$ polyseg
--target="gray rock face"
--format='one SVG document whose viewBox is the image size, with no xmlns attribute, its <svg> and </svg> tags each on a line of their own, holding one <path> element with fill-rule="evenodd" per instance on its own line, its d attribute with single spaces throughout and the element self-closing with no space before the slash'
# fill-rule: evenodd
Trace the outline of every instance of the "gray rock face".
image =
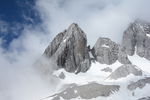
<svg viewBox="0 0 150 100">
<path fill-rule="evenodd" d="M 107 64 L 109 65 L 115 63 L 115 62 L 117 59 L 120 63 L 125 64 L 131 64 L 131 62 L 130 62 L 126 53 L 125 48 L 124 48 L 118 44 L 112 41 L 108 38 L 104 38 L 100 37 L 97 41 L 95 45 L 94 46 L 91 51 L 95 59 L 99 62 L 103 64 Z"/>
<path fill-rule="evenodd" d="M 108 67 L 105 68 L 100 71 L 111 72 L 112 72 L 112 69 Z"/>
<path fill-rule="evenodd" d="M 66 29 L 65 31 L 58 34 L 53 40 L 47 48 L 45 49 L 44 54 L 45 56 L 49 58 L 54 54 L 55 54 L 55 53 L 58 49 L 60 45 L 63 40 L 64 35 L 66 34 Z"/>
<path fill-rule="evenodd" d="M 125 49 L 127 54 L 131 56 L 133 55 L 135 51 L 136 39 L 135 40 L 136 33 L 134 29 L 134 24 L 130 24 L 127 30 L 124 32 L 123 36 L 122 45 Z"/>
<path fill-rule="evenodd" d="M 126 31 L 124 32 L 123 37 L 122 45 L 125 49 L 127 54 L 132 56 L 133 55 L 135 51 L 135 47 L 136 47 L 136 51 L 137 55 L 141 56 L 139 57 L 144 57 L 149 60 L 150 60 L 150 23 L 148 23 L 144 21 L 140 20 L 136 20 L 135 22 L 130 24 Z"/>
<path fill-rule="evenodd" d="M 150 97 L 144 97 L 139 99 L 137 100 L 150 100 Z"/>
<path fill-rule="evenodd" d="M 128 76 L 130 74 L 132 74 L 136 76 L 141 76 L 142 75 L 142 71 L 141 70 L 137 68 L 137 66 L 129 64 L 125 64 L 127 65 L 123 65 L 115 70 L 115 71 L 110 74 L 109 78 L 111 79 L 115 79 L 115 80 L 120 78 Z"/>
<path fill-rule="evenodd" d="M 65 79 L 65 74 L 62 72 L 61 72 L 58 77 L 61 79 Z"/>
<path fill-rule="evenodd" d="M 56 63 L 59 67 L 60 68 L 64 68 L 69 72 L 77 72 L 75 73 L 81 72 L 85 72 L 89 69 L 91 61 L 90 60 L 90 59 L 87 46 L 87 39 L 85 33 L 79 28 L 77 24 L 73 23 L 74 24 L 70 25 L 68 29 L 63 32 L 58 34 L 46 49 L 44 53 L 44 55 L 48 58 L 53 58 Z"/>
<path fill-rule="evenodd" d="M 53 100 L 60 100 L 60 98 L 63 98 L 65 100 L 70 100 L 74 98 L 80 97 L 82 99 L 90 99 L 95 98 L 100 96 L 107 97 L 112 94 L 118 91 L 120 87 L 119 85 L 104 85 L 96 83 L 90 83 L 88 84 L 79 86 L 75 85 L 69 87 L 63 91 L 59 93 L 53 95 L 49 97 L 48 98 L 52 97 L 50 98 Z"/>
<path fill-rule="evenodd" d="M 129 60 L 124 48 L 120 47 L 119 50 L 118 57 L 118 61 L 123 64 L 131 64 L 130 60 Z"/>
<path fill-rule="evenodd" d="M 143 88 L 146 84 L 150 84 L 150 77 L 146 77 L 146 78 L 138 80 L 137 82 L 132 82 L 134 83 L 129 84 L 127 88 L 130 90 L 135 90 L 137 88 Z"/>
<path fill-rule="evenodd" d="M 100 37 L 97 41 L 93 48 L 92 49 L 92 53 L 94 57 L 95 57 L 97 61 L 103 64 L 108 64 L 109 65 L 114 63 L 118 58 L 119 46 L 114 42 L 107 38 L 102 38 Z"/>
</svg>

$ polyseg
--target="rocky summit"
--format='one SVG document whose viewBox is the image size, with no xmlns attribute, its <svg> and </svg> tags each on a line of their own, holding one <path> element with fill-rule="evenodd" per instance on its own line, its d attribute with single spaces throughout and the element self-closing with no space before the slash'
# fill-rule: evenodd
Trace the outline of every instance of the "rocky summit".
<svg viewBox="0 0 150 100">
<path fill-rule="evenodd" d="M 128 59 L 128 55 L 132 56 L 135 53 L 141 57 L 143 57 L 149 60 L 150 60 L 150 23 L 137 19 L 137 20 L 130 24 L 123 34 L 122 44 L 121 45 L 114 42 L 110 39 L 109 38 L 99 37 L 92 49 L 90 49 L 90 46 L 87 46 L 87 39 L 86 35 L 82 29 L 75 23 L 71 24 L 68 29 L 65 30 L 57 35 L 52 41 L 46 49 L 43 55 L 47 58 L 51 58 L 56 63 L 58 67 L 57 69 L 64 68 L 66 71 L 71 72 L 79 73 L 80 72 L 86 72 L 90 67 L 91 63 L 91 59 L 94 61 L 98 61 L 99 63 L 104 64 L 110 65 L 114 63 L 118 60 L 121 64 L 132 64 L 132 62 Z M 90 52 L 92 54 L 94 58 L 91 58 L 89 55 Z"/>
<path fill-rule="evenodd" d="M 136 54 L 149 60 L 150 60 L 150 23 L 137 19 L 139 20 L 137 20 L 130 24 L 128 28 L 125 31 L 123 35 L 122 45 L 125 49 L 126 53 L 131 56 L 135 53 L 136 50 Z"/>
<path fill-rule="evenodd" d="M 46 49 L 42 57 L 46 58 L 49 63 L 44 65 L 40 65 L 41 72 L 44 68 L 44 73 L 46 73 L 48 77 L 53 76 L 54 79 L 51 81 L 58 80 L 60 81 L 58 83 L 60 88 L 50 95 L 43 100 L 79 100 L 77 99 L 86 100 L 84 99 L 93 100 L 149 100 L 150 80 L 150 60 L 150 23 L 138 19 L 131 23 L 130 23 L 128 27 L 123 33 L 122 43 L 120 44 L 116 43 L 110 39 L 105 37 L 99 37 L 96 42 L 94 46 L 90 48 L 92 46 L 87 46 L 87 39 L 86 35 L 82 29 L 78 25 L 74 23 L 69 26 L 69 28 L 60 33 L 54 38 Z M 50 66 L 51 67 L 55 67 L 55 71 L 51 70 Z M 79 73 L 83 71 L 85 73 Z"/>
<path fill-rule="evenodd" d="M 63 32 L 59 33 L 50 44 L 46 49 L 44 53 L 44 55 L 48 58 L 53 58 L 59 68 L 64 68 L 66 71 L 71 72 L 76 72 L 74 73 L 82 72 L 86 72 L 89 68 L 91 63 L 87 46 L 87 39 L 85 34 L 77 24 L 74 23 L 70 25 L 68 29 Z"/>
</svg>

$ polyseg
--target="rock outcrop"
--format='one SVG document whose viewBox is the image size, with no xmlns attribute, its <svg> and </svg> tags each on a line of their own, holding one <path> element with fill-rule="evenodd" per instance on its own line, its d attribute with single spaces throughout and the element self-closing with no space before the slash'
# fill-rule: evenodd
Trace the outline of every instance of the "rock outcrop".
<svg viewBox="0 0 150 100">
<path fill-rule="evenodd" d="M 89 69 L 91 62 L 91 60 L 100 62 L 101 64 L 105 64 L 110 65 L 114 63 L 118 60 L 120 63 L 125 64 L 131 64 L 130 60 L 128 59 L 128 55 L 132 56 L 135 52 L 141 57 L 145 57 L 145 58 L 150 60 L 150 23 L 145 22 L 140 20 L 136 20 L 136 21 L 130 24 L 128 28 L 124 33 L 123 36 L 122 45 L 120 45 L 114 42 L 108 38 L 104 38 L 100 37 L 92 49 L 91 50 L 89 45 L 87 48 L 87 39 L 85 33 L 79 28 L 77 24 L 73 23 L 68 29 L 63 32 L 59 33 L 45 50 L 44 54 L 47 58 L 51 58 L 57 64 L 58 68 L 64 68 L 69 72 L 74 72 L 76 73 L 81 72 L 85 72 Z M 89 52 L 91 52 L 93 56 L 92 58 L 89 54 Z"/>
<path fill-rule="evenodd" d="M 150 77 L 146 77 L 146 78 L 138 80 L 137 82 L 133 82 L 130 84 L 129 84 L 127 88 L 130 90 L 135 90 L 136 88 L 140 88 L 140 89 L 144 87 L 146 84 L 150 84 Z"/>
<path fill-rule="evenodd" d="M 113 72 L 110 74 L 109 78 L 112 79 L 116 79 L 114 80 L 128 76 L 130 74 L 132 74 L 136 76 L 141 76 L 142 75 L 142 71 L 138 68 L 137 67 L 137 66 L 129 64 L 125 64 L 127 65 L 123 65 L 118 68 Z"/>
<path fill-rule="evenodd" d="M 77 99 L 77 97 L 80 97 L 82 99 L 93 99 L 100 96 L 105 97 L 107 97 L 114 93 L 118 91 L 120 87 L 119 85 L 104 85 L 96 83 L 91 83 L 84 85 L 79 85 L 81 86 L 75 85 L 77 84 L 72 85 L 63 91 L 59 93 L 53 95 L 47 98 L 51 98 L 51 100 L 61 100 L 61 98 L 65 100 Z"/>
<path fill-rule="evenodd" d="M 110 65 L 114 63 L 118 60 L 120 63 L 125 64 L 131 64 L 131 62 L 129 60 L 124 48 L 118 44 L 114 42 L 108 38 L 104 38 L 100 37 L 97 41 L 95 45 L 94 46 L 91 51 L 93 55 L 97 61 L 103 64 L 107 64 Z"/>
<path fill-rule="evenodd" d="M 92 49 L 87 44 L 87 39 L 85 34 L 77 24 L 73 23 L 69 28 L 62 32 L 57 35 L 46 49 L 42 57 L 44 57 L 43 61 L 41 60 L 44 64 L 40 65 L 40 71 L 45 74 L 49 77 L 52 76 L 52 82 L 56 77 L 58 84 L 59 82 L 63 83 L 61 90 L 43 100 L 49 99 L 52 100 L 58 100 L 65 99 L 63 100 L 80 99 L 94 99 L 99 97 L 105 99 L 109 98 L 112 99 L 111 95 L 119 91 L 120 87 L 122 88 L 126 88 L 124 92 L 120 91 L 121 94 L 131 93 L 130 96 L 139 100 L 149 100 L 150 97 L 137 96 L 136 92 L 139 92 L 135 90 L 138 88 L 142 89 L 143 87 L 147 88 L 145 85 L 150 84 L 150 80 L 149 73 L 145 72 L 140 69 L 135 65 L 138 61 L 142 63 L 141 58 L 134 62 L 132 58 L 133 64 L 128 58 L 129 54 L 131 57 L 136 52 L 140 56 L 150 60 L 150 23 L 145 22 L 140 20 L 136 20 L 136 21 L 130 24 L 128 28 L 124 33 L 122 43 L 121 45 L 114 42 L 111 39 L 107 38 L 100 37 Z M 69 72 L 77 73 L 82 72 L 86 72 L 90 68 L 91 62 L 96 64 L 91 65 L 93 68 L 87 73 L 88 75 L 84 74 L 74 75 L 76 76 L 66 73 L 65 74 L 62 72 L 56 73 L 50 74 L 51 68 L 49 68 L 53 66 L 58 69 L 63 68 Z M 83 85 L 79 84 L 74 84 L 81 80 L 89 82 Z M 133 79 L 141 78 L 134 82 L 129 82 L 131 79 L 129 75 L 133 75 Z M 120 83 L 122 79 L 117 80 L 121 78 L 125 79 L 127 84 Z M 69 80 L 71 78 L 78 78 L 75 83 Z M 107 78 L 111 81 L 106 81 L 101 84 L 99 84 Z M 117 85 L 116 85 L 111 82 L 116 80 Z M 96 68 L 101 66 L 102 64 L 103 69 Z M 97 62 L 101 63 L 99 66 Z M 114 97 L 119 95 L 117 93 Z M 115 61 L 121 62 L 119 63 Z M 120 63 L 122 64 L 120 67 Z M 54 84 L 56 83 L 54 80 Z"/>
<path fill-rule="evenodd" d="M 150 99 L 149 95 L 148 97 L 144 97 L 137 99 L 140 100 L 150 100 Z"/>
<path fill-rule="evenodd" d="M 119 49 L 118 57 L 118 61 L 123 64 L 131 64 L 130 60 L 128 59 L 128 55 L 126 53 L 124 48 L 120 46 Z"/>
<path fill-rule="evenodd" d="M 103 64 L 108 64 L 109 65 L 114 63 L 118 58 L 119 47 L 116 43 L 112 41 L 108 38 L 102 38 L 100 37 L 97 41 L 96 43 L 92 49 L 92 53 L 94 57 L 95 57 L 97 61 Z"/>
<path fill-rule="evenodd" d="M 101 71 L 108 72 L 112 72 L 112 69 L 108 67 L 107 67 L 103 69 L 101 69 Z"/>
<path fill-rule="evenodd" d="M 77 72 L 75 73 L 81 72 L 85 72 L 89 69 L 90 65 L 90 59 L 87 46 L 87 39 L 85 33 L 79 28 L 77 24 L 73 23 L 74 24 L 70 25 L 68 29 L 63 32 L 59 33 L 50 44 L 46 49 L 44 53 L 44 57 L 45 56 L 48 58 L 52 58 L 56 63 L 59 69 L 60 68 L 65 68 L 66 71 L 71 72 Z"/>
<path fill-rule="evenodd" d="M 61 72 L 58 77 L 61 79 L 65 79 L 66 76 L 65 75 L 63 72 Z"/>
<path fill-rule="evenodd" d="M 134 54 L 135 50 L 136 40 L 135 39 L 136 33 L 132 30 L 134 30 L 134 24 L 130 24 L 128 28 L 124 33 L 123 35 L 122 44 L 123 48 L 125 48 L 127 54 L 131 56 Z"/>
<path fill-rule="evenodd" d="M 135 53 L 136 50 L 137 55 L 140 55 L 138 56 L 143 57 L 149 60 L 150 60 L 150 23 L 148 23 L 144 21 L 137 19 L 139 20 L 134 21 L 136 22 L 131 23 L 127 29 L 124 33 L 123 36 L 122 45 L 125 49 L 126 53 L 131 56 Z"/>
</svg>

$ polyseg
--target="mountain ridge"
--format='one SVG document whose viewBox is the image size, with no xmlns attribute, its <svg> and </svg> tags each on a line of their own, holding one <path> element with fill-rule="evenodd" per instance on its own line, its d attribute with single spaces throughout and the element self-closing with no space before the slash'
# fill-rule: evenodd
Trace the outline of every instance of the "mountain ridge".
<svg viewBox="0 0 150 100">
<path fill-rule="evenodd" d="M 47 48 L 45 50 L 44 55 L 49 58 L 50 58 L 54 55 L 55 57 L 53 58 L 57 58 L 59 56 L 61 57 L 55 60 L 57 60 L 56 62 L 59 67 L 60 65 L 60 68 L 66 68 L 67 71 L 72 72 L 77 72 L 74 70 L 78 69 L 77 73 L 81 71 L 79 70 L 83 70 L 81 72 L 85 72 L 87 71 L 89 67 L 91 62 L 89 54 L 91 52 L 95 60 L 103 64 L 104 63 L 108 64 L 109 65 L 115 63 L 116 61 L 117 60 L 123 64 L 131 64 L 127 56 L 132 56 L 134 53 L 136 47 L 136 53 L 141 57 L 143 57 L 149 60 L 150 60 L 150 37 L 146 36 L 146 34 L 150 34 L 150 23 L 147 22 L 139 19 L 138 19 L 131 23 L 130 23 L 129 27 L 125 30 L 123 36 L 122 43 L 121 45 L 116 43 L 110 39 L 108 38 L 99 37 L 99 38 L 91 50 L 90 46 L 87 46 L 87 39 L 86 35 L 83 31 L 76 23 L 72 23 L 67 29 L 57 35 Z M 67 61 L 70 59 L 72 63 L 73 61 L 75 65 L 71 64 L 67 65 Z M 87 69 L 84 69 L 81 64 L 82 61 L 86 67 L 86 63 L 88 67 Z M 67 46 L 64 45 L 64 43 L 70 43 L 69 46 Z M 64 57 L 66 56 L 70 57 L 68 56 L 69 54 L 71 58 L 66 58 Z M 67 51 L 67 49 L 69 47 L 70 52 Z M 60 54 L 58 53 L 62 52 L 65 54 Z M 68 41 L 69 38 L 73 38 L 72 39 Z M 68 53 L 71 52 L 72 51 L 74 51 L 74 53 Z M 67 66 L 73 66 L 69 68 Z M 86 58 L 85 61 L 84 63 L 84 58 Z M 74 54 L 78 53 L 78 55 L 76 55 Z M 75 68 L 77 67 L 75 66 L 81 66 L 79 67 Z M 72 57 L 72 55 L 75 55 L 75 56 Z M 77 60 L 81 60 L 81 62 L 79 61 Z"/>
<path fill-rule="evenodd" d="M 78 25 L 74 23 L 70 25 L 67 29 L 57 35 L 46 49 L 43 55 L 50 61 L 51 57 L 58 67 L 58 68 L 53 71 L 51 75 L 56 77 L 58 79 L 63 83 L 61 87 L 66 87 L 62 92 L 58 91 L 53 95 L 44 100 L 63 100 L 86 99 L 87 94 L 90 98 L 90 99 L 99 97 L 103 100 L 105 100 L 107 95 L 108 100 L 111 100 L 117 98 L 123 98 L 116 94 L 121 93 L 124 95 L 128 94 L 130 99 L 128 100 L 140 100 L 143 98 L 148 98 L 148 91 L 144 87 L 150 89 L 147 84 L 150 84 L 149 80 L 150 72 L 146 72 L 142 70 L 144 66 L 139 66 L 131 59 L 136 55 L 141 58 L 143 58 L 149 61 L 150 56 L 149 51 L 150 53 L 150 36 L 149 38 L 150 30 L 150 25 L 148 22 L 138 19 L 131 23 L 128 27 L 123 34 L 122 44 L 118 44 L 108 38 L 99 37 L 95 45 L 91 48 L 87 44 L 87 39 L 86 35 L 82 29 Z M 98 88 L 99 86 L 95 84 L 103 85 L 103 88 L 108 88 L 108 85 L 112 86 L 112 91 L 108 90 L 104 91 L 103 89 Z M 137 91 L 144 91 L 145 94 L 138 96 L 139 92 Z M 117 91 L 113 92 L 114 86 L 118 86 L 121 88 L 117 88 Z M 93 86 L 90 88 L 83 88 L 88 85 Z M 73 87 L 69 85 L 76 84 L 77 86 Z M 68 87 L 64 86 L 68 83 Z M 140 90 L 135 89 L 140 87 Z M 89 55 L 92 54 L 93 58 Z M 91 97 L 90 94 L 94 94 Z M 48 66 L 51 67 L 51 65 Z M 106 94 L 109 93 L 109 95 Z M 150 100 L 146 99 L 144 100 Z M 124 100 L 126 99 L 121 99 Z"/>
</svg>

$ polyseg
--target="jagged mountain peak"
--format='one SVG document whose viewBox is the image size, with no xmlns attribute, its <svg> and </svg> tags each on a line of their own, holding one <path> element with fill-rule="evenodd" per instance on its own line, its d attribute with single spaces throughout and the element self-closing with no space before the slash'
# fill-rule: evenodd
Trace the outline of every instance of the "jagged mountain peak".
<svg viewBox="0 0 150 100">
<path fill-rule="evenodd" d="M 68 35 L 73 35 L 74 37 L 78 38 L 82 37 L 87 38 L 86 35 L 83 30 L 79 27 L 77 23 L 72 23 L 68 28 L 66 31 L 66 35 L 67 34 L 64 38 L 71 37 Z"/>
<path fill-rule="evenodd" d="M 127 53 L 127 54 L 132 56 L 135 52 L 136 50 L 137 55 L 140 55 L 138 56 L 143 57 L 150 60 L 150 48 L 149 50 L 150 46 L 150 24 L 147 22 L 140 20 L 137 21 L 137 19 L 134 23 L 130 24 L 128 28 L 125 31 L 123 35 L 122 45 L 125 49 Z"/>
<path fill-rule="evenodd" d="M 143 34 L 150 34 L 150 23 L 144 20 L 140 19 L 136 19 L 132 24 L 131 22 L 131 26 L 132 26 L 134 31 L 136 32 L 140 30 L 143 31 Z"/>
<path fill-rule="evenodd" d="M 78 28 L 78 24 L 77 23 L 73 23 L 68 27 L 71 28 L 76 28 L 74 27 Z"/>
<path fill-rule="evenodd" d="M 87 46 L 87 40 L 86 35 L 82 30 L 77 24 L 73 23 L 68 28 L 68 29 L 63 32 L 59 33 L 46 49 L 44 53 L 45 56 L 49 58 L 53 58 L 59 68 L 63 68 L 70 72 L 75 72 L 77 73 L 81 71 L 82 72 L 86 72 L 90 65 L 90 59 Z"/>
<path fill-rule="evenodd" d="M 122 44 L 120 45 L 108 38 L 103 37 L 99 37 L 97 41 L 91 50 L 89 45 L 87 48 L 87 40 L 86 35 L 80 27 L 76 23 L 72 23 L 67 29 L 57 35 L 54 39 L 46 49 L 44 55 L 50 59 L 53 58 L 54 62 L 59 68 L 51 74 L 55 76 L 66 86 L 64 90 L 53 95 L 47 98 L 50 100 L 56 100 L 65 99 L 63 100 L 72 99 L 78 99 L 79 96 L 81 100 L 84 99 L 92 99 L 99 98 L 105 100 L 105 97 L 109 98 L 109 100 L 112 100 L 113 96 L 119 97 L 121 96 L 117 95 L 121 93 L 126 95 L 126 94 L 130 95 L 129 100 L 134 100 L 138 98 L 146 97 L 147 95 L 138 96 L 138 91 L 134 89 L 138 88 L 145 92 L 145 86 L 147 89 L 147 84 L 150 84 L 149 78 L 145 79 L 145 77 L 149 77 L 150 75 L 144 68 L 150 66 L 150 62 L 147 60 L 150 60 L 150 37 L 146 34 L 150 34 L 150 24 L 144 20 L 138 19 L 133 22 L 128 27 L 123 34 Z M 80 74 L 75 75 L 69 72 L 79 73 Z M 93 56 L 93 60 L 89 55 L 90 52 Z M 139 65 L 140 63 L 144 63 L 145 65 Z M 98 85 L 92 82 L 100 83 Z M 139 59 L 134 60 L 135 57 Z M 80 73 L 78 72 L 87 72 L 85 73 Z M 73 84 L 77 84 L 76 85 L 72 87 Z M 145 64 L 145 59 L 147 63 Z M 101 83 L 104 84 L 105 85 L 101 85 Z M 144 59 L 142 57 L 147 58 Z M 122 98 L 118 100 L 122 100 Z M 95 99 L 98 100 L 100 99 Z"/>
</svg>

